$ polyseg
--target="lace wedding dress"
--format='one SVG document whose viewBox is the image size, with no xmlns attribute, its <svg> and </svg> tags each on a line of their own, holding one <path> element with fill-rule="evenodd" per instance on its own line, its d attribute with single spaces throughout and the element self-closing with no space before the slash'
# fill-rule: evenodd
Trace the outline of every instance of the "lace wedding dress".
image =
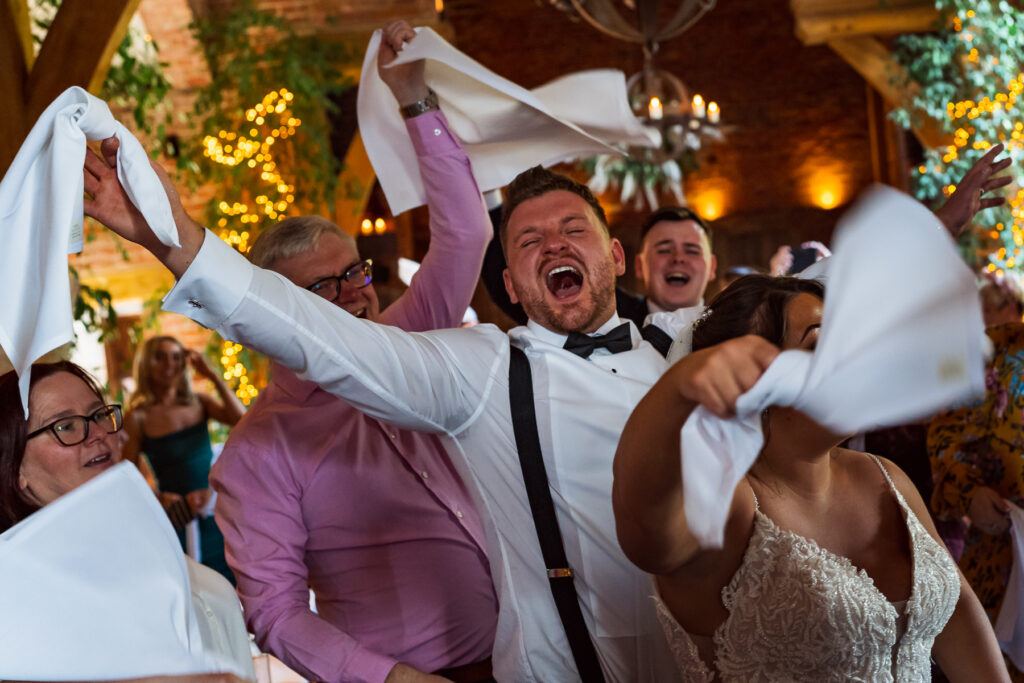
<svg viewBox="0 0 1024 683">
<path fill-rule="evenodd" d="M 822 681 L 930 681 L 930 653 L 934 639 L 950 618 L 959 596 L 959 573 L 947 551 L 925 530 L 876 458 L 904 513 L 912 545 L 913 589 L 904 606 L 888 602 L 865 571 L 859 570 L 847 559 L 824 549 L 812 540 L 779 528 L 755 506 L 754 530 L 741 565 L 721 594 L 729 615 L 713 635 L 716 675 L 701 660 L 696 645 L 656 595 L 658 614 L 683 677 L 686 682 Z"/>
</svg>

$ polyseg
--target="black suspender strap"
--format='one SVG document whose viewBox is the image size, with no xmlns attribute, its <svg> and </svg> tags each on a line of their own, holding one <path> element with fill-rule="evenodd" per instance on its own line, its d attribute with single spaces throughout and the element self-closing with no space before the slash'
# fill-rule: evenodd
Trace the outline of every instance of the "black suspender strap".
<svg viewBox="0 0 1024 683">
<path fill-rule="evenodd" d="M 673 339 L 664 331 L 660 328 L 654 325 L 645 325 L 640 331 L 642 338 L 650 343 L 663 357 L 668 355 Z"/>
<path fill-rule="evenodd" d="M 514 434 L 526 489 L 553 597 L 569 643 L 581 680 L 585 683 L 604 683 L 604 678 L 594 646 L 584 622 L 574 584 L 573 572 L 568 564 L 543 461 L 537 426 L 530 363 L 525 353 L 513 345 L 511 349 L 509 376 L 509 392 Z"/>
</svg>

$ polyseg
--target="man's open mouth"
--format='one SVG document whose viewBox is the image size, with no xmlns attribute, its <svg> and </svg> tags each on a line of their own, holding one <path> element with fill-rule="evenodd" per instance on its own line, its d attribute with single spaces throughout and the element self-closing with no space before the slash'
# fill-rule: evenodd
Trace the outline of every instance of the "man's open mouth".
<svg viewBox="0 0 1024 683">
<path fill-rule="evenodd" d="M 574 267 L 566 265 L 557 267 L 551 270 L 546 277 L 546 283 L 549 289 L 556 298 L 560 300 L 570 298 L 576 296 L 581 290 L 583 282 L 583 275 Z"/>
<path fill-rule="evenodd" d="M 666 283 L 672 286 L 677 286 L 681 287 L 686 285 L 690 282 L 691 278 L 690 276 L 684 273 L 670 273 L 665 276 Z"/>
</svg>

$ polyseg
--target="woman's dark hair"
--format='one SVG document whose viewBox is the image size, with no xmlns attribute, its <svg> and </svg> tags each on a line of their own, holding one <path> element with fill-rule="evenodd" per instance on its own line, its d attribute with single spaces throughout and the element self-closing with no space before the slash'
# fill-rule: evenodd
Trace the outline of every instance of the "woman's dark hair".
<svg viewBox="0 0 1024 683">
<path fill-rule="evenodd" d="M 815 280 L 752 274 L 739 278 L 716 296 L 710 303 L 707 311 L 693 328 L 692 347 L 694 351 L 709 347 L 746 334 L 756 334 L 780 347 L 786 335 L 786 309 L 790 301 L 802 292 L 824 299 L 824 284 Z"/>
<path fill-rule="evenodd" d="M 20 396 L 17 374 L 13 370 L 0 376 L 0 533 L 36 511 L 40 507 L 25 499 L 17 485 L 26 446 L 27 422 Z M 83 368 L 68 360 L 54 363 L 41 363 L 33 365 L 31 370 L 30 387 L 34 387 L 38 381 L 61 372 L 67 372 L 81 379 L 100 400 L 104 400 L 102 392 L 96 382 Z"/>
</svg>

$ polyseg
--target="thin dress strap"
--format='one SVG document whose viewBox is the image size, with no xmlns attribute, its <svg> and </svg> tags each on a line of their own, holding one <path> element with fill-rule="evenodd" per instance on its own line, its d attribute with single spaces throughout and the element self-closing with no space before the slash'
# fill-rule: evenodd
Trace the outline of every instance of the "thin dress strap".
<svg viewBox="0 0 1024 683">
<path fill-rule="evenodd" d="M 755 512 L 760 512 L 759 507 L 759 502 L 755 492 L 754 493 L 753 487 L 751 487 L 748 482 L 748 486 L 750 489 L 754 500 L 755 508 Z"/>
<path fill-rule="evenodd" d="M 890 487 L 901 504 L 904 500 L 902 495 L 895 484 L 887 470 L 878 457 L 873 454 L 867 454 L 876 464 L 882 472 Z"/>
</svg>

